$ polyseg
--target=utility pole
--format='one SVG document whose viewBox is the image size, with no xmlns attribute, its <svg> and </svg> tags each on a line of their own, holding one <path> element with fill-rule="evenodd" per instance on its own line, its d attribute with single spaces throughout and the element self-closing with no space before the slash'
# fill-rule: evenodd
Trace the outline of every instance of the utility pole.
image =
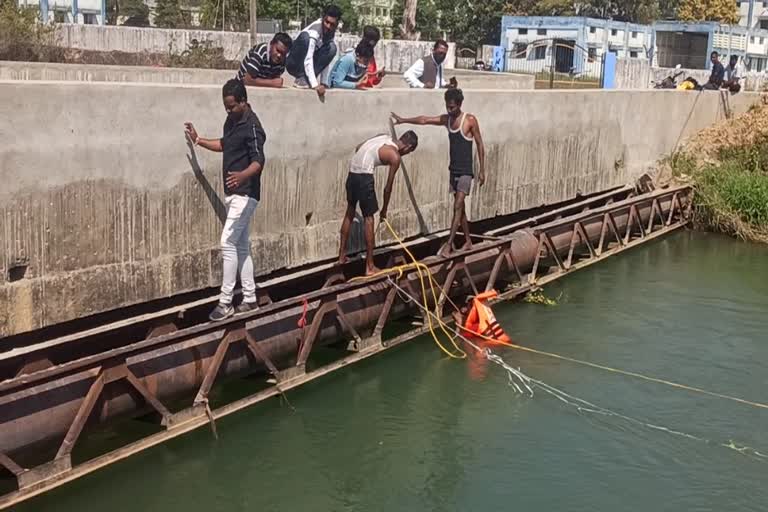
<svg viewBox="0 0 768 512">
<path fill-rule="evenodd" d="M 250 0 L 250 34 L 251 46 L 255 46 L 257 43 L 257 0 Z"/>
</svg>

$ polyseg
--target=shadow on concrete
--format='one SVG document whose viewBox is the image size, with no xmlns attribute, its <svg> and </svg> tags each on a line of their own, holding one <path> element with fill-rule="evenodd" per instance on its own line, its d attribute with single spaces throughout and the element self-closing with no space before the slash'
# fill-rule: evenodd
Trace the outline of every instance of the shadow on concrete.
<svg viewBox="0 0 768 512">
<path fill-rule="evenodd" d="M 203 188 L 206 195 L 222 225 L 226 222 L 227 213 L 226 206 L 219 197 L 213 187 L 204 174 L 196 155 L 192 142 L 185 138 L 190 153 L 187 156 L 188 161 L 197 180 Z"/>
<path fill-rule="evenodd" d="M 429 231 L 416 200 L 412 185 L 407 168 L 404 161 L 402 161 L 401 166 L 405 181 L 406 186 L 410 200 L 412 204 L 418 220 L 420 234 L 425 235 L 429 233 Z M 396 140 L 399 138 L 391 118 L 388 121 L 392 138 Z"/>
</svg>

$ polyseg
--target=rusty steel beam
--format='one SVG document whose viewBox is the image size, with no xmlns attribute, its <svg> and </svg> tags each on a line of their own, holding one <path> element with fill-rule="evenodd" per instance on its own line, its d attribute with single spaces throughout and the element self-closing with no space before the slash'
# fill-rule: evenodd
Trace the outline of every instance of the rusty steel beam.
<svg viewBox="0 0 768 512">
<path fill-rule="evenodd" d="M 267 304 L 262 308 L 219 323 L 209 323 L 177 330 L 0 382 L 0 449 L 6 469 L 14 455 L 43 440 L 65 437 L 55 458 L 22 472 L 17 492 L 0 498 L 0 508 L 7 506 L 224 416 L 426 332 L 425 326 L 390 340 L 381 340 L 381 331 L 388 320 L 413 312 L 414 307 L 401 300 L 386 278 L 341 283 L 338 272 L 330 271 L 323 288 L 301 296 Z M 471 250 L 457 253 L 449 258 L 430 257 L 423 260 L 435 277 L 438 297 L 423 297 L 416 272 L 410 271 L 397 278 L 403 287 L 441 312 L 445 301 L 461 299 L 488 287 L 511 284 L 503 296 L 508 298 L 684 225 L 690 213 L 690 188 L 682 187 L 637 196 L 480 243 Z M 101 422 L 119 415 L 140 413 L 148 408 L 161 414 L 164 431 L 74 467 L 69 457 L 90 416 Z M 218 374 L 249 374 L 260 370 L 276 376 L 276 385 L 211 412 L 206 399 Z M 317 343 L 332 343 L 352 337 L 354 352 L 329 365 L 307 372 L 305 366 Z M 196 396 L 187 408 L 171 414 L 164 401 L 185 392 Z M 297 326 L 306 309 L 310 324 L 307 329 Z M 125 388 L 104 393 L 105 385 L 121 384 Z M 56 406 L 45 407 L 53 395 Z M 392 255 L 392 261 L 402 261 L 402 256 Z M 615 235 L 612 247 L 607 233 Z M 655 223 L 654 216 L 667 221 Z"/>
</svg>

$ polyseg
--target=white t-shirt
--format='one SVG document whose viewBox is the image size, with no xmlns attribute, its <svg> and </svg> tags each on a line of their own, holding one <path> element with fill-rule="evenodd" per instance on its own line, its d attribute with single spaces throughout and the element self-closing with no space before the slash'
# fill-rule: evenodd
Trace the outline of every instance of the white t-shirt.
<svg viewBox="0 0 768 512">
<path fill-rule="evenodd" d="M 373 174 L 376 166 L 382 165 L 378 150 L 385 145 L 390 145 L 397 149 L 397 145 L 389 135 L 379 135 L 368 140 L 363 143 L 355 154 L 350 163 L 350 173 L 359 174 Z"/>
<path fill-rule="evenodd" d="M 741 65 L 737 63 L 735 67 L 731 69 L 730 65 L 725 67 L 725 80 L 728 81 L 734 80 L 738 81 L 742 78 L 742 74 Z"/>
</svg>

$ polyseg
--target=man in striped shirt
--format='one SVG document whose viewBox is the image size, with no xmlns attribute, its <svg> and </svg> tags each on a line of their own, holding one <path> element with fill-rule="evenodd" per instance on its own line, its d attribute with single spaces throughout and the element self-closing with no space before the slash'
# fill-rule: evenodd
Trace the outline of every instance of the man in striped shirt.
<svg viewBox="0 0 768 512">
<path fill-rule="evenodd" d="M 249 86 L 281 88 L 283 84 L 283 80 L 281 76 L 285 70 L 285 60 L 292 46 L 292 40 L 287 33 L 277 33 L 269 44 L 263 43 L 252 48 L 245 57 L 242 62 L 236 78 Z"/>
</svg>

